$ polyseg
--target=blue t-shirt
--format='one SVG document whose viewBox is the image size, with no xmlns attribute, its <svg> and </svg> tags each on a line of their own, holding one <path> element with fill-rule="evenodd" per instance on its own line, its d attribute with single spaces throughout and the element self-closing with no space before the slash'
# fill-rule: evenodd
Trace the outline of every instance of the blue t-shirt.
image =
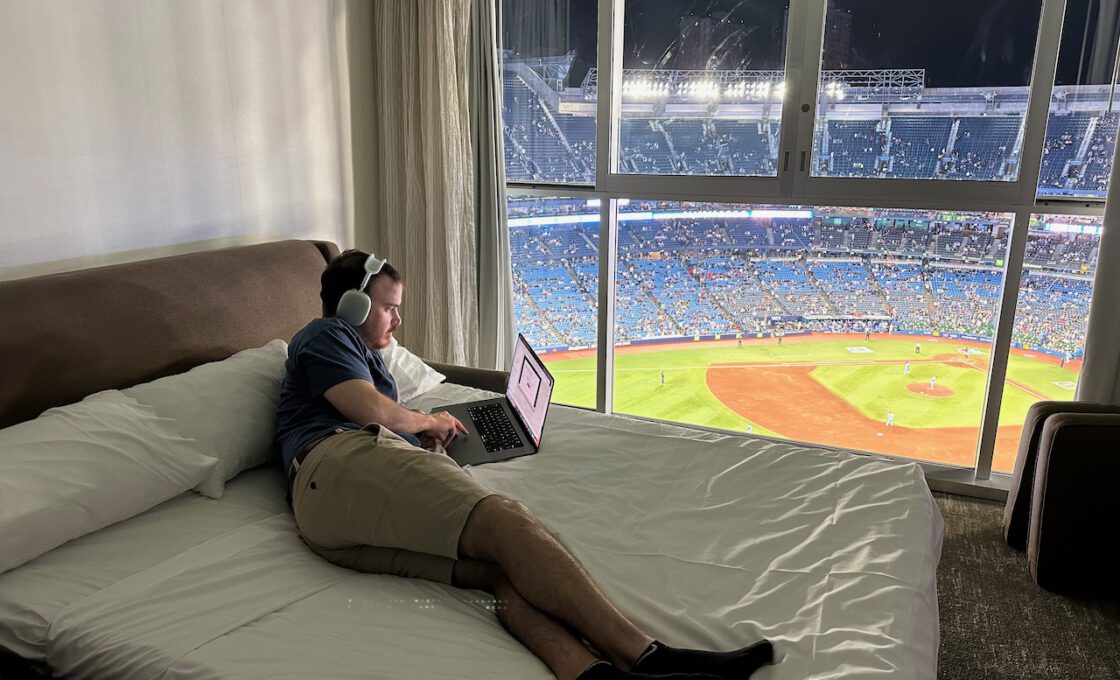
<svg viewBox="0 0 1120 680">
<path fill-rule="evenodd" d="M 277 410 L 277 436 L 280 443 L 284 469 L 287 470 L 296 454 L 307 445 L 339 428 L 358 430 L 365 424 L 352 423 L 336 409 L 324 395 L 332 387 L 348 380 L 359 379 L 371 382 L 380 393 L 396 401 L 398 397 L 397 387 L 384 362 L 379 351 L 370 351 L 352 326 L 338 318 L 320 318 L 312 321 L 294 336 L 289 346 L 285 367 L 286 373 Z M 416 446 L 420 441 L 412 435 L 400 434 Z"/>
</svg>

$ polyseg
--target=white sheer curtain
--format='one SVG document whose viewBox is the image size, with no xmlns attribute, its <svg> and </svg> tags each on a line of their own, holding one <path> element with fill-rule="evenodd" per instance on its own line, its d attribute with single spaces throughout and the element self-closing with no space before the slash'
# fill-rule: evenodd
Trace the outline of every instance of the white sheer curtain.
<svg viewBox="0 0 1120 680">
<path fill-rule="evenodd" d="M 1099 249 L 1088 328 L 1084 361 L 1080 374 L 1077 396 L 1078 401 L 1120 404 L 1120 143 L 1114 150 L 1113 163 Z"/>
<path fill-rule="evenodd" d="M 3 0 L 0 4 L 0 278 L 14 278 L 188 250 L 286 238 L 319 238 L 346 244 L 352 243 L 348 87 L 344 44 L 345 7 L 341 0 L 144 0 L 138 3 L 115 0 Z"/>
<path fill-rule="evenodd" d="M 468 92 L 471 0 L 380 0 L 372 5 L 372 182 L 373 199 L 367 222 L 356 226 L 356 244 L 389 259 L 405 277 L 404 323 L 397 335 L 413 352 L 434 360 L 472 366 L 478 364 L 478 326 L 474 179 Z"/>
<path fill-rule="evenodd" d="M 496 35 L 500 35 L 500 17 L 494 0 L 474 0 L 471 24 L 471 75 L 470 84 L 472 139 L 474 156 L 476 207 L 475 214 L 478 237 L 479 365 L 486 368 L 508 369 L 512 361 L 514 334 L 511 257 L 506 210 L 503 134 L 501 125 L 502 87 Z"/>
</svg>

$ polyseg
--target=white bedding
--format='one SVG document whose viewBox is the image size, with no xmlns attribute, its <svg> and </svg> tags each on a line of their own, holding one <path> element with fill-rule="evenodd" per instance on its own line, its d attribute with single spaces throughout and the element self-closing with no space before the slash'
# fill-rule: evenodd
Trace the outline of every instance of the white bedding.
<svg viewBox="0 0 1120 680">
<path fill-rule="evenodd" d="M 649 633 L 671 644 L 730 650 L 764 636 L 774 641 L 778 663 L 755 673 L 754 678 L 935 678 L 938 637 L 935 573 L 943 531 L 940 516 L 917 465 L 690 430 L 558 407 L 551 410 L 540 454 L 471 470 L 483 484 L 527 504 L 580 558 L 614 601 Z M 277 470 L 259 469 L 237 476 L 219 502 L 189 493 L 120 524 L 74 541 L 0 577 L 0 646 L 74 677 L 250 678 L 257 677 L 470 678 L 550 678 L 546 668 L 499 627 L 487 596 L 420 581 L 354 573 L 323 562 L 300 544 L 284 498 L 284 482 Z M 461 386 L 443 385 L 412 404 L 427 408 L 484 394 Z"/>
</svg>

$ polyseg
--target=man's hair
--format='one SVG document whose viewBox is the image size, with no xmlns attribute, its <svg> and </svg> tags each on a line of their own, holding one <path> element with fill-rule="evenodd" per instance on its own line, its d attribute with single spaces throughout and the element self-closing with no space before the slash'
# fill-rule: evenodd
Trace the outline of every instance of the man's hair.
<svg viewBox="0 0 1120 680">
<path fill-rule="evenodd" d="M 323 314 L 326 318 L 337 314 L 337 306 L 343 294 L 348 290 L 357 289 L 365 275 L 364 265 L 369 256 L 368 253 L 355 249 L 349 249 L 332 258 L 321 275 L 321 286 L 320 295 L 323 307 Z M 378 278 L 387 277 L 398 283 L 404 283 L 400 273 L 389 263 L 385 262 L 380 272 L 373 277 L 362 292 L 368 294 L 370 289 Z"/>
</svg>

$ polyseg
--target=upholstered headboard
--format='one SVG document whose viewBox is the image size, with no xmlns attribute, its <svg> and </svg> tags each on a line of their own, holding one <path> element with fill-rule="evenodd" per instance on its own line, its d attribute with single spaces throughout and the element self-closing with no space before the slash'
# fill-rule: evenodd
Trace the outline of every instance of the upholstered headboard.
<svg viewBox="0 0 1120 680">
<path fill-rule="evenodd" d="M 125 387 L 182 371 L 279 338 L 288 339 L 308 321 L 320 315 L 319 278 L 327 260 L 339 251 L 333 243 L 306 241 L 285 241 L 251 246 L 237 247 L 0 283 L 0 428 L 33 418 L 49 407 L 70 403 L 99 390 Z"/>
</svg>

